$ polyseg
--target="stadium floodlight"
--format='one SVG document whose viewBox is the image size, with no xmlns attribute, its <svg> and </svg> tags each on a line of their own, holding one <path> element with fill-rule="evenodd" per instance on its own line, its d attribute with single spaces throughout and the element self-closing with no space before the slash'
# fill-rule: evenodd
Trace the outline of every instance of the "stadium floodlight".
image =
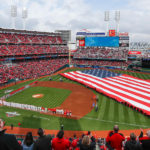
<svg viewBox="0 0 150 150">
<path fill-rule="evenodd" d="M 109 21 L 109 11 L 105 11 L 105 14 L 104 21 Z"/>
<path fill-rule="evenodd" d="M 115 12 L 115 16 L 116 26 L 116 30 L 118 34 L 119 32 L 119 27 L 120 15 L 120 11 L 118 10 L 116 11 Z"/>
<path fill-rule="evenodd" d="M 12 28 L 16 29 L 15 28 L 15 19 L 17 16 L 17 6 L 12 4 L 11 7 L 11 12 L 12 24 Z"/>
<path fill-rule="evenodd" d="M 105 13 L 104 18 L 105 23 L 106 21 L 106 36 L 108 32 L 109 21 L 110 21 L 109 15 L 109 11 L 105 11 L 104 15 Z"/>
<path fill-rule="evenodd" d="M 22 13 L 23 25 L 23 30 L 25 30 L 26 24 L 26 20 L 28 16 L 28 12 L 26 8 L 25 7 L 22 9 Z"/>
</svg>

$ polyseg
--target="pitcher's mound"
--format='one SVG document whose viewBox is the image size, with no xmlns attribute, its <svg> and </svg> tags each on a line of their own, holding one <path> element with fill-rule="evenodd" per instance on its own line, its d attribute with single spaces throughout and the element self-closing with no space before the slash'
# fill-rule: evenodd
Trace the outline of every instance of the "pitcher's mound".
<svg viewBox="0 0 150 150">
<path fill-rule="evenodd" d="M 41 94 L 35 94 L 31 96 L 34 98 L 41 98 L 45 95 Z"/>
</svg>

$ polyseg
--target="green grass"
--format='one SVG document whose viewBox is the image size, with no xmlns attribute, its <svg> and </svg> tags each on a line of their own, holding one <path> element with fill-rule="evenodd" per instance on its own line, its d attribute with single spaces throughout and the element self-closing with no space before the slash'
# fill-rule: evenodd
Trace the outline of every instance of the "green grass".
<svg viewBox="0 0 150 150">
<path fill-rule="evenodd" d="M 68 97 L 71 92 L 71 91 L 63 89 L 54 88 L 46 87 L 31 87 L 7 99 L 7 101 L 11 102 L 15 102 L 17 103 L 33 105 L 38 106 L 50 108 L 56 107 L 61 105 L 66 98 Z M 45 95 L 41 98 L 34 98 L 31 96 L 35 94 L 41 94 Z"/>
<path fill-rule="evenodd" d="M 50 116 L 31 111 L 12 108 L 6 107 L 0 107 L 0 113 L 2 118 L 5 119 L 7 124 L 9 125 L 13 122 L 16 127 L 18 122 L 21 122 L 23 127 L 33 128 L 37 128 L 41 127 L 45 129 L 60 129 L 60 125 L 64 123 L 64 129 L 67 130 L 111 130 L 114 124 L 118 124 L 121 130 L 122 129 L 133 129 L 146 128 L 150 127 L 150 120 L 149 118 L 134 110 L 119 103 L 112 99 L 107 97 L 104 95 L 92 90 L 95 94 L 99 95 L 99 100 L 98 104 L 99 108 L 98 113 L 93 110 L 88 114 L 79 120 L 76 120 L 58 117 Z M 136 73 L 125 71 L 118 71 L 114 70 L 114 72 L 117 72 L 130 75 L 141 78 L 142 79 L 150 79 L 150 74 L 146 74 Z M 7 118 L 5 113 L 8 111 L 11 112 L 15 111 L 21 114 L 22 115 L 11 118 Z M 63 82 L 69 82 L 75 84 L 80 84 L 65 78 L 63 77 L 62 76 Z M 59 81 L 60 75 L 52 76 L 53 80 L 60 82 Z M 15 96 L 18 96 L 18 94 L 22 95 L 23 92 L 16 94 L 13 98 L 13 99 L 17 100 L 22 100 Z M 47 77 L 39 79 L 39 81 L 48 81 L 50 77 Z M 49 102 L 49 98 L 44 97 L 42 98 L 47 100 L 42 100 L 43 103 L 47 103 L 48 100 Z M 33 99 L 34 105 L 37 100 L 37 99 Z M 10 89 L 14 89 L 17 87 L 12 87 Z M 68 69 L 67 71 L 74 71 L 69 69 Z M 47 90 L 47 89 L 44 89 L 43 93 Z M 19 87 L 22 85 L 16 85 Z"/>
<path fill-rule="evenodd" d="M 150 68 L 142 68 L 143 71 L 150 71 Z"/>
</svg>

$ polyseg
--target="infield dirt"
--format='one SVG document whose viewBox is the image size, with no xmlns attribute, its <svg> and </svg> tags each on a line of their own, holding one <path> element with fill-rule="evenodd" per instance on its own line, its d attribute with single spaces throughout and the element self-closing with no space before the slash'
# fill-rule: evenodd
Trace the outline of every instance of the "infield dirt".
<svg viewBox="0 0 150 150">
<path fill-rule="evenodd" d="M 72 113 L 72 118 L 75 119 L 79 119 L 81 118 L 90 112 L 91 112 L 92 109 L 93 99 L 92 99 L 94 94 L 91 90 L 87 88 L 77 84 L 68 83 L 52 81 L 41 81 L 43 82 L 39 82 L 34 86 L 49 87 L 62 89 L 66 89 L 72 91 L 70 95 L 67 98 L 58 108 L 66 110 L 70 110 Z"/>
</svg>

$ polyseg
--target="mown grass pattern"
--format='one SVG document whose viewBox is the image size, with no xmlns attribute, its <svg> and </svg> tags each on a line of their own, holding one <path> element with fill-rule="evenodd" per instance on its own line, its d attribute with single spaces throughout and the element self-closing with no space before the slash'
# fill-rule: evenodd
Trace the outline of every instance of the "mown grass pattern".
<svg viewBox="0 0 150 150">
<path fill-rule="evenodd" d="M 40 114 L 38 112 L 34 112 L 12 108 L 4 107 L 0 107 L 0 113 L 2 118 L 5 119 L 7 124 L 9 125 L 13 122 L 16 127 L 18 122 L 21 122 L 23 127 L 33 128 L 37 128 L 41 127 L 47 129 L 60 129 L 60 125 L 64 123 L 64 129 L 67 130 L 110 130 L 114 124 L 118 124 L 121 130 L 122 129 L 129 129 L 146 128 L 150 127 L 150 120 L 149 118 L 134 110 L 117 102 L 114 100 L 94 91 L 94 93 L 98 95 L 99 97 L 99 101 L 98 103 L 99 109 L 96 113 L 94 109 L 88 114 L 79 120 L 75 120 L 71 119 L 57 117 Z M 144 74 L 125 71 L 112 70 L 115 72 L 118 72 L 124 74 L 126 74 L 141 78 L 142 79 L 150 79 L 150 74 Z M 60 75 L 51 76 L 53 80 L 59 82 L 60 77 L 63 79 L 63 82 L 69 82 L 75 84 L 80 84 L 60 76 Z M 8 111 L 15 111 L 21 114 L 21 116 L 19 116 L 11 118 L 7 118 L 5 112 L 7 112 Z M 56 105 L 52 102 L 58 103 L 53 99 L 50 103 L 49 98 L 44 101 L 49 101 L 49 105 Z M 50 77 L 47 77 L 39 79 L 39 81 L 48 81 Z M 10 88 L 8 89 L 14 89 L 21 86 L 20 84 Z M 71 70 L 69 69 L 66 71 L 74 71 L 75 69 Z M 26 85 L 28 83 L 24 83 L 24 84 L 21 85 Z M 4 91 L 3 89 L 2 94 Z"/>
</svg>

